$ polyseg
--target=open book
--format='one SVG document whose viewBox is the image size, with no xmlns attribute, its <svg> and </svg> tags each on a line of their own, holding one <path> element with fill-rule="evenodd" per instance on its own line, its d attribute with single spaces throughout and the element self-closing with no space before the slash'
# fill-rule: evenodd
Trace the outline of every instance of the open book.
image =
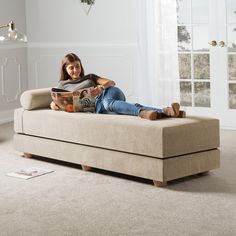
<svg viewBox="0 0 236 236">
<path fill-rule="evenodd" d="M 8 173 L 5 175 L 12 177 L 20 178 L 23 179 L 27 179 L 25 180 L 35 177 L 49 173 L 53 172 L 55 171 L 51 170 L 35 167 L 28 167 L 30 168 L 26 168 L 15 172 Z"/>
<path fill-rule="evenodd" d="M 51 93 L 52 98 L 54 102 L 61 110 L 69 112 L 94 112 L 95 110 L 95 98 L 93 94 L 94 87 L 91 87 L 83 89 L 73 92 L 56 88 L 52 88 Z"/>
</svg>

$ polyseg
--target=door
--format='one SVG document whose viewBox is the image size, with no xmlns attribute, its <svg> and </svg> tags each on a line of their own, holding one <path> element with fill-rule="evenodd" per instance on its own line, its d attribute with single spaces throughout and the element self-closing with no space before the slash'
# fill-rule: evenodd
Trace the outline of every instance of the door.
<svg viewBox="0 0 236 236">
<path fill-rule="evenodd" d="M 180 82 L 181 104 L 189 115 L 212 116 L 220 119 L 221 128 L 232 128 L 236 129 L 236 0 L 177 0 L 178 41 L 179 68 L 180 74 Z"/>
</svg>

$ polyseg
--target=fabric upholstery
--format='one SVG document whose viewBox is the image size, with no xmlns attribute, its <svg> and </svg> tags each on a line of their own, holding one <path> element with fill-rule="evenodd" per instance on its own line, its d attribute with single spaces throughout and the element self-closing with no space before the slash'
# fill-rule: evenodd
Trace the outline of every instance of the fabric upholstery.
<svg viewBox="0 0 236 236">
<path fill-rule="evenodd" d="M 49 109 L 27 111 L 26 109 L 23 113 L 22 127 L 16 129 L 16 133 L 22 130 L 22 133 L 40 137 L 80 144 L 112 150 L 159 158 L 165 158 L 218 148 L 219 146 L 219 122 L 217 119 L 200 117 L 174 118 L 163 119 L 154 121 L 145 120 L 135 116 L 119 115 L 98 114 L 88 113 L 68 113 L 61 111 L 53 111 Z M 21 124 L 18 121 L 18 126 Z"/>
<path fill-rule="evenodd" d="M 117 172 L 160 181 L 167 181 L 198 173 L 204 172 L 219 167 L 220 153 L 218 149 L 189 154 L 165 159 L 152 158 L 148 156 L 139 155 L 111 150 L 103 149 L 98 147 L 94 147 L 72 143 L 61 141 L 25 135 L 19 134 L 15 134 L 14 139 L 14 145 L 16 149 L 23 152 L 27 152 L 53 159 L 66 161 L 68 162 L 81 164 Z"/>
<path fill-rule="evenodd" d="M 29 90 L 25 91 L 21 96 L 20 101 L 23 108 L 27 110 L 30 110 L 42 108 L 49 108 L 52 100 L 51 95 L 51 88 L 42 88 L 44 89 L 39 89 Z"/>
<path fill-rule="evenodd" d="M 24 109 L 22 108 L 18 108 L 20 109 L 15 109 L 14 114 L 14 129 L 16 133 L 23 133 L 23 115 Z"/>
</svg>

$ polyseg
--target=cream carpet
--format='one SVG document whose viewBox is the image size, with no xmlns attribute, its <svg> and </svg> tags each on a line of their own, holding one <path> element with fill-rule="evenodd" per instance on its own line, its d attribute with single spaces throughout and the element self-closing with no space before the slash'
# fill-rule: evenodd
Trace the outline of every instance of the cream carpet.
<svg viewBox="0 0 236 236">
<path fill-rule="evenodd" d="M 194 176 L 170 182 L 167 188 L 157 188 L 152 185 L 152 181 L 127 176 L 99 170 L 88 172 L 82 171 L 79 165 L 74 165 L 37 158 L 33 159 L 22 158 L 20 153 L 14 150 L 12 145 L 13 127 L 12 123 L 0 125 L 0 236 L 62 236 L 72 236 L 76 235 L 87 236 L 139 235 L 152 236 L 190 236 L 194 235 L 203 236 L 231 236 L 236 235 L 236 170 L 236 131 L 221 131 L 221 168 L 210 172 L 208 176 Z M 6 176 L 6 173 L 16 171 L 28 167 L 41 167 L 55 170 L 55 172 L 28 180 L 18 179 Z"/>
</svg>

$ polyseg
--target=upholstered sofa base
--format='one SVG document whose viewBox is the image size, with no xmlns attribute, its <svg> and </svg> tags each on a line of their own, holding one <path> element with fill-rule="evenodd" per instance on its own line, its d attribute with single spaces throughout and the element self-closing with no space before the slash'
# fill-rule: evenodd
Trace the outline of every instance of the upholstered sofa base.
<svg viewBox="0 0 236 236">
<path fill-rule="evenodd" d="M 116 172 L 135 176 L 153 180 L 157 185 L 172 180 L 200 173 L 206 172 L 213 169 L 219 168 L 220 164 L 220 152 L 218 149 L 214 149 L 162 159 L 141 155 L 95 147 L 73 143 L 38 137 L 22 134 L 14 134 L 14 145 L 16 150 L 26 153 L 28 153 L 53 159 L 62 160 L 67 162 L 80 164 L 84 166 L 88 166 L 107 170 Z"/>
</svg>

